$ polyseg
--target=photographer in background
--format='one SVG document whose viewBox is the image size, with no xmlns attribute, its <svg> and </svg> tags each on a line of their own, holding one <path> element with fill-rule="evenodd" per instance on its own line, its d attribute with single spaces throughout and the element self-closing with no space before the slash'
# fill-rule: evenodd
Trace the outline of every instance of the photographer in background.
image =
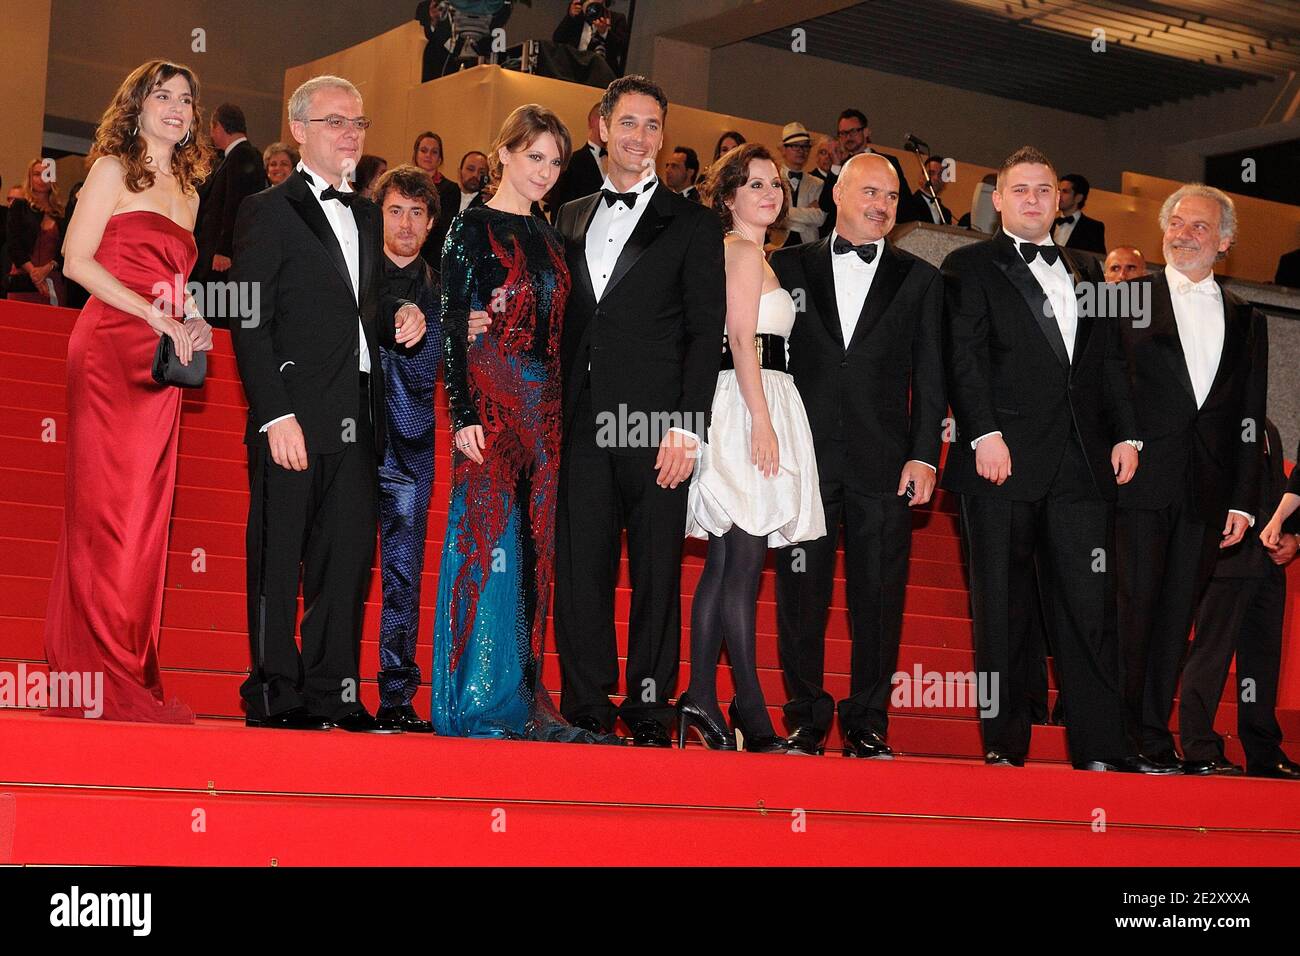
<svg viewBox="0 0 1300 956">
<path fill-rule="evenodd" d="M 572 0 L 569 5 L 567 15 L 556 28 L 552 38 L 555 43 L 572 47 L 581 52 L 590 52 L 602 55 L 616 76 L 622 76 L 625 70 L 630 34 L 628 20 L 623 14 L 610 10 L 612 3 L 599 0 Z"/>
</svg>

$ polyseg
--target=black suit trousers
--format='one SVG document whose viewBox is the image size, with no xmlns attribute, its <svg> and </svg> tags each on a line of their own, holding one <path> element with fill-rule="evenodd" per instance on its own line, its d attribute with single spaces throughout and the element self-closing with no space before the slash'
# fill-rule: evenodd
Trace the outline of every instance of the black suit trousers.
<svg viewBox="0 0 1300 956">
<path fill-rule="evenodd" d="M 1234 653 L 1237 659 L 1235 697 L 1238 709 L 1238 733 L 1250 767 L 1272 764 L 1286 758 L 1281 748 L 1283 737 L 1275 712 L 1282 648 L 1286 590 L 1286 573 L 1277 567 L 1261 578 L 1215 578 L 1209 583 L 1199 605 L 1194 636 L 1182 675 L 1179 728 L 1185 757 L 1190 760 L 1210 760 L 1224 758 L 1223 741 L 1212 727 Z"/>
<path fill-rule="evenodd" d="M 837 548 L 843 528 L 846 588 L 851 638 L 851 672 L 849 694 L 838 706 L 842 732 L 872 729 L 883 737 L 887 730 L 891 681 L 897 667 L 913 518 L 905 497 L 889 494 L 866 494 L 847 489 L 844 482 L 833 477 L 820 482 L 827 535 L 782 549 L 777 553 L 778 651 L 789 699 L 783 710 L 790 729 L 809 726 L 825 736 L 835 711 L 835 700 L 823 688 L 826 626 L 831 601 Z M 833 462 L 827 460 L 828 472 L 834 476 Z"/>
<path fill-rule="evenodd" d="M 246 547 L 251 672 L 240 689 L 249 716 L 263 718 L 299 706 L 329 719 L 360 709 L 359 658 L 363 613 L 375 551 L 378 484 L 374 445 L 368 414 L 364 413 L 353 440 L 333 454 L 308 453 L 308 469 L 294 472 L 273 462 L 266 439 L 249 445 L 250 501 Z M 304 609 L 301 625 L 301 654 L 294 637 L 300 577 Z"/>
<path fill-rule="evenodd" d="M 1169 724 L 1180 670 L 1187 651 L 1189 632 L 1196 607 L 1214 568 L 1222 528 L 1205 524 L 1188 505 L 1176 503 L 1160 509 L 1119 508 L 1117 512 L 1117 545 L 1119 564 L 1120 667 L 1130 738 L 1143 753 L 1160 757 L 1175 751 Z"/>
<path fill-rule="evenodd" d="M 618 715 L 629 725 L 647 717 L 668 726 L 674 711 L 669 701 L 675 691 L 681 650 L 680 580 L 689 480 L 670 490 L 658 486 L 653 455 L 617 455 L 599 445 L 589 389 L 582 389 L 562 454 L 557 508 L 555 599 L 556 646 L 562 667 L 561 708 L 564 718 L 594 717 L 611 730 Z M 627 534 L 631 594 L 626 673 L 627 697 L 617 709 L 609 699 L 618 687 L 619 655 L 615 626 L 615 601 L 624 528 Z"/>
<path fill-rule="evenodd" d="M 1037 639 L 1031 595 L 1037 572 L 1061 690 L 1070 700 L 1065 715 L 1071 759 L 1075 761 L 1114 759 L 1133 753 L 1126 740 L 1118 678 L 1113 506 L 1099 497 L 1076 437 L 1071 435 L 1047 496 L 1036 501 L 1016 501 L 992 496 L 962 495 L 961 526 L 968 543 L 976 671 L 997 678 L 996 712 L 980 716 L 985 749 L 1020 758 L 1028 752 L 1032 726 L 1028 689 L 1033 676 Z"/>
</svg>

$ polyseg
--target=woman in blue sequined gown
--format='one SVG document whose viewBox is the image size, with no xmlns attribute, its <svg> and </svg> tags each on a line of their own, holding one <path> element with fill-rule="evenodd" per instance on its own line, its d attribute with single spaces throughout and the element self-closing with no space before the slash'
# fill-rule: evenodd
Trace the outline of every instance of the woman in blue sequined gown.
<svg viewBox="0 0 1300 956">
<path fill-rule="evenodd" d="M 563 239 L 548 223 L 529 214 L 530 205 L 548 191 L 571 153 L 568 132 L 553 112 L 532 104 L 513 111 L 488 156 L 497 191 L 486 205 L 465 210 L 450 226 L 442 258 L 442 312 L 447 335 L 445 378 L 454 431 L 453 470 L 447 530 L 438 582 L 432 675 L 432 722 L 440 735 L 575 740 L 590 736 L 562 722 L 541 683 L 541 667 L 554 560 L 554 525 L 561 432 L 560 342 L 562 318 L 570 286 Z M 471 345 L 466 345 L 468 315 L 471 310 L 487 310 L 492 326 Z"/>
</svg>

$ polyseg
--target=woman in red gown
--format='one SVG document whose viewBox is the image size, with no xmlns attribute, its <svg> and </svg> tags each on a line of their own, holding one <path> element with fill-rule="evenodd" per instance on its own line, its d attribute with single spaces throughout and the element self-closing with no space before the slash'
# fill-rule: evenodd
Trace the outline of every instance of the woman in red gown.
<svg viewBox="0 0 1300 956">
<path fill-rule="evenodd" d="M 54 699 L 48 713 L 59 716 L 101 716 L 107 719 L 190 723 L 194 714 L 184 703 L 164 698 L 157 656 L 169 525 L 175 486 L 181 394 L 178 388 L 154 384 L 150 366 L 160 335 L 169 335 L 182 362 L 211 345 L 211 330 L 187 296 L 177 296 L 197 257 L 192 231 L 198 204 L 196 188 L 209 172 L 207 153 L 195 140 L 201 128 L 196 79 L 188 68 L 155 59 L 128 75 L 101 120 L 91 157 L 96 158 L 81 192 L 64 247 L 65 273 L 92 293 L 70 337 L 67 367 L 68 429 L 64 523 L 56 559 L 45 629 L 46 652 L 51 672 L 103 675 L 101 715 Z"/>
</svg>

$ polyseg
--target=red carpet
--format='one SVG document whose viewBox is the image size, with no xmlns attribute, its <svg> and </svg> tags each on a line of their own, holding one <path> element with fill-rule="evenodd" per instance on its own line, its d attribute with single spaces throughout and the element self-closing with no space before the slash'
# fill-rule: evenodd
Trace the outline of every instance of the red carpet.
<svg viewBox="0 0 1300 956">
<path fill-rule="evenodd" d="M 1269 781 L 1136 778 L 1069 771 L 1061 728 L 1035 727 L 1030 767 L 1017 772 L 952 758 L 977 758 L 981 748 L 973 709 L 901 708 L 891 719 L 890 742 L 904 758 L 891 763 L 629 750 L 475 741 L 273 733 L 242 728 L 237 690 L 245 668 L 243 529 L 247 497 L 242 430 L 245 410 L 227 334 L 219 333 L 204 391 L 185 401 L 161 647 L 165 686 L 207 718 L 191 729 L 50 719 L 21 711 L 0 711 L 0 862 L 205 864 L 420 863 L 1043 863 L 1300 863 L 1300 786 Z M 41 633 L 63 495 L 64 355 L 74 312 L 0 301 L 0 653 L 0 671 L 38 670 L 43 657 Z M 932 509 L 918 513 L 899 669 L 948 672 L 973 670 L 970 624 L 953 500 L 941 494 Z M 443 427 L 427 554 L 419 661 L 428 676 L 435 581 L 446 518 L 448 431 Z M 772 574 L 765 572 L 758 619 L 761 680 L 770 703 L 785 699 L 776 654 Z M 849 644 L 842 577 L 837 579 L 827 644 L 827 690 L 840 697 L 848 692 Z M 380 595 L 376 573 L 367 609 L 361 674 L 374 676 Z M 703 549 L 692 544 L 683 573 L 683 621 L 702 566 Z M 1300 754 L 1300 709 L 1280 713 L 1289 751 Z M 1235 708 L 1226 694 L 1218 726 L 1229 735 L 1235 728 Z M 544 674 L 551 690 L 558 687 L 558 661 L 548 652 Z M 1288 661 L 1282 700 L 1300 701 Z M 625 632 L 629 593 L 623 588 L 617 605 Z M 795 808 L 806 810 L 806 829 L 791 828 Z M 731 697 L 730 676 L 723 667 L 718 694 Z M 371 678 L 362 695 L 372 709 L 378 694 Z M 505 812 L 505 833 L 493 830 L 496 809 Z M 1097 810 L 1105 811 L 1105 833 L 1092 829 Z M 1229 757 L 1241 761 L 1240 744 L 1228 737 Z M 415 705 L 428 710 L 427 684 Z"/>
</svg>

